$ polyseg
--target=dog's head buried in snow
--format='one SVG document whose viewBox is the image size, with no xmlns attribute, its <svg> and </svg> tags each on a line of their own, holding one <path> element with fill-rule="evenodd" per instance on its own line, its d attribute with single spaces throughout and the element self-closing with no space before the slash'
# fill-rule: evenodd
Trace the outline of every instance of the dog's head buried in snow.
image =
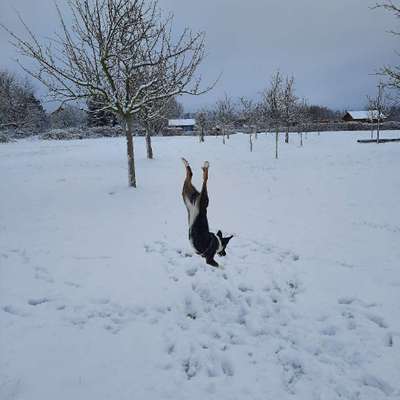
<svg viewBox="0 0 400 400">
<path fill-rule="evenodd" d="M 226 249 L 229 242 L 233 236 L 223 237 L 222 233 L 220 230 L 215 234 L 209 231 L 207 215 L 207 209 L 209 202 L 207 190 L 208 173 L 209 169 L 209 164 L 206 160 L 203 167 L 203 185 L 200 193 L 193 185 L 192 180 L 193 173 L 187 160 L 182 159 L 186 169 L 186 176 L 183 187 L 182 196 L 188 212 L 189 228 L 189 239 L 196 253 L 206 259 L 207 264 L 215 267 L 219 266 L 214 258 L 216 254 L 220 256 L 226 256 Z"/>
</svg>

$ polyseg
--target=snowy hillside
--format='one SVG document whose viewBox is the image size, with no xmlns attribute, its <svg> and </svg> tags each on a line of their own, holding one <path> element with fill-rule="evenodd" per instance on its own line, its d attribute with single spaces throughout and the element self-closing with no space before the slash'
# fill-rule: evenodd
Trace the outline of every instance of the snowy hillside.
<svg viewBox="0 0 400 400">
<path fill-rule="evenodd" d="M 250 154 L 247 135 L 235 135 L 223 146 L 221 139 L 209 138 L 200 146 L 195 137 L 154 139 L 155 161 L 146 161 L 143 138 L 136 139 L 138 190 L 128 189 L 124 138 L 58 142 L 29 140 L 0 145 L 0 400 L 37 400 L 106 399 L 125 400 L 282 399 L 323 400 L 336 399 L 365 400 L 400 399 L 400 144 L 356 144 L 356 138 L 368 137 L 368 133 L 309 135 L 301 149 L 295 135 L 290 145 L 281 144 L 281 158 L 274 160 L 274 137 L 261 136 Z M 209 267 L 193 253 L 187 238 L 187 213 L 180 194 L 184 175 L 180 156 L 188 159 L 194 169 L 194 184 L 200 187 L 202 161 L 210 160 L 209 219 L 212 229 L 235 235 L 219 270 Z"/>
</svg>

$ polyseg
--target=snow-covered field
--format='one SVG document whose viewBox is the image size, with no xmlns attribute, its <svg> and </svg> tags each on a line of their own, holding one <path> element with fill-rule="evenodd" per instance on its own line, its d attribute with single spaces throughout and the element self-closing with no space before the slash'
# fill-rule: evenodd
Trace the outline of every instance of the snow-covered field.
<svg viewBox="0 0 400 400">
<path fill-rule="evenodd" d="M 273 136 L 261 136 L 250 154 L 247 135 L 236 135 L 224 146 L 220 139 L 210 138 L 201 146 L 194 137 L 154 139 L 155 161 L 146 161 L 143 139 L 136 139 L 138 190 L 128 189 L 124 140 L 120 138 L 64 142 L 30 140 L 0 145 L 0 400 L 65 400 L 78 399 L 153 400 L 336 399 L 367 400 L 400 399 L 400 144 L 356 144 L 356 138 L 368 137 L 368 133 L 329 133 L 308 136 L 302 149 L 294 135 L 290 145 L 281 144 L 281 159 L 274 160 Z M 194 255 L 187 238 L 187 214 L 180 195 L 184 172 L 180 157 L 185 156 L 195 169 L 194 183 L 200 187 L 202 161 L 210 160 L 210 227 L 235 234 L 220 269 L 213 269 Z"/>
</svg>

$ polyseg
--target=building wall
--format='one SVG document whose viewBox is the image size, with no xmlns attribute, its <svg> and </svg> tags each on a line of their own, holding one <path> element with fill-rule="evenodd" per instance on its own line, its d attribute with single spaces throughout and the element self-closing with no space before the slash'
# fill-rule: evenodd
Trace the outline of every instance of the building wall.
<svg viewBox="0 0 400 400">
<path fill-rule="evenodd" d="M 178 126 L 171 126 L 168 128 L 175 129 L 181 129 L 185 132 L 190 132 L 194 131 L 195 126 L 190 126 L 184 125 L 186 126 L 182 126 L 176 125 Z"/>
</svg>

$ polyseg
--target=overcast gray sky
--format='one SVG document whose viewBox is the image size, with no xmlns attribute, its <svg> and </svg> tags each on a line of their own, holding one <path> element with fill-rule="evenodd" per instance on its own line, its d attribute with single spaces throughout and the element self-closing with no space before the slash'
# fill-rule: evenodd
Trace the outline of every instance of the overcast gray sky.
<svg viewBox="0 0 400 400">
<path fill-rule="evenodd" d="M 160 0 L 160 7 L 175 14 L 175 26 L 178 31 L 185 26 L 206 32 L 207 57 L 202 65 L 202 75 L 206 81 L 212 81 L 222 72 L 222 76 L 215 90 L 203 96 L 182 99 L 187 110 L 210 104 L 226 93 L 232 97 L 246 96 L 256 98 L 261 90 L 268 85 L 270 75 L 279 68 L 283 73 L 295 75 L 298 95 L 307 97 L 311 103 L 323 104 L 336 109 L 353 109 L 362 107 L 366 102 L 366 95 L 374 92 L 378 79 L 372 75 L 381 65 L 400 63 L 399 57 L 395 54 L 395 50 L 400 50 L 397 44 L 399 40 L 388 33 L 390 29 L 400 28 L 397 20 L 390 14 L 382 10 L 373 11 L 368 8 L 376 2 L 366 0 L 202 0 Z M 0 21 L 18 33 L 22 30 L 14 10 L 20 11 L 29 26 L 42 37 L 51 35 L 57 29 L 57 24 L 53 0 L 0 0 Z M 13 60 L 16 56 L 15 51 L 8 42 L 8 36 L 0 29 L 0 68 L 19 69 Z"/>
</svg>

